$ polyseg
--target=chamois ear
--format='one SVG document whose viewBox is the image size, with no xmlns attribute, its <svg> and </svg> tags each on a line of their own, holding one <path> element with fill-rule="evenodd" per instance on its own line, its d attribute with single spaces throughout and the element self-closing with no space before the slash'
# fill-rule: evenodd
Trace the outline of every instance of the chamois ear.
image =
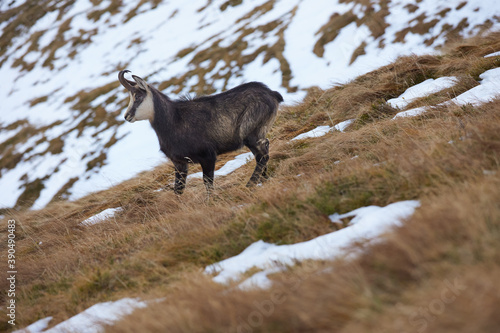
<svg viewBox="0 0 500 333">
<path fill-rule="evenodd" d="M 132 75 L 132 77 L 137 83 L 140 89 L 147 91 L 148 89 L 148 84 L 141 78 L 135 75 Z"/>
</svg>

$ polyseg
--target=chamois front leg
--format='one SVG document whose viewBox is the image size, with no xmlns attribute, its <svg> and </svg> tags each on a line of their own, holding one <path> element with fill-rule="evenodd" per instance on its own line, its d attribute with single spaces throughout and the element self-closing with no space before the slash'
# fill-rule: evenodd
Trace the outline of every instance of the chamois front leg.
<svg viewBox="0 0 500 333">
<path fill-rule="evenodd" d="M 186 180 L 188 171 L 188 164 L 186 163 L 174 163 L 175 169 L 175 175 L 174 192 L 179 195 L 183 193 L 186 184 Z"/>
</svg>

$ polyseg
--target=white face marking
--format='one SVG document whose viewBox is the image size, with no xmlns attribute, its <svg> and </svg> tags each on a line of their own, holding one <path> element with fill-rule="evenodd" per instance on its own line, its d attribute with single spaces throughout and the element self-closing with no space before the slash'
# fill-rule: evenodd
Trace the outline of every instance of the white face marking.
<svg viewBox="0 0 500 333">
<path fill-rule="evenodd" d="M 132 123 L 139 120 L 148 120 L 153 121 L 154 115 L 154 105 L 152 95 L 148 88 L 144 98 L 142 102 L 135 111 L 134 117 L 130 119 L 127 119 L 130 112 L 134 105 L 135 101 L 135 96 L 129 91 L 129 104 L 126 111 L 125 116 L 128 121 Z"/>
<path fill-rule="evenodd" d="M 153 98 L 151 93 L 148 89 L 146 96 L 143 101 L 139 106 L 136 111 L 134 119 L 137 120 L 148 120 L 152 121 L 154 117 L 154 107 Z"/>
</svg>

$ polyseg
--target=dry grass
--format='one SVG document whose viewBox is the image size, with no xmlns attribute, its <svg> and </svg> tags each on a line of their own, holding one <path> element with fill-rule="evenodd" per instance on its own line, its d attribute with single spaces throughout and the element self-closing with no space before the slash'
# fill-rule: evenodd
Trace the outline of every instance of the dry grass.
<svg viewBox="0 0 500 333">
<path fill-rule="evenodd" d="M 174 179 L 172 166 L 166 164 L 106 191 L 90 195 L 75 202 L 58 201 L 39 211 L 8 211 L 6 216 L 17 220 L 18 286 L 18 325 L 23 326 L 49 315 L 59 322 L 98 302 L 129 296 L 151 298 L 166 297 L 165 301 L 137 313 L 110 330 L 123 332 L 174 331 L 227 331 L 250 327 L 254 331 L 418 331 L 425 323 L 434 331 L 459 330 L 494 331 L 500 296 L 490 290 L 500 272 L 498 268 L 500 154 L 499 101 L 477 108 L 452 106 L 436 109 L 421 116 L 393 121 L 391 117 L 396 111 L 383 102 L 401 93 L 408 87 L 430 77 L 457 75 L 464 78 L 462 90 L 475 84 L 480 71 L 498 66 L 498 59 L 482 58 L 484 54 L 500 50 L 497 35 L 487 38 L 468 42 L 439 57 L 408 57 L 361 77 L 346 85 L 327 90 L 311 89 L 303 104 L 283 107 L 271 135 L 271 179 L 261 187 L 247 189 L 244 185 L 253 168 L 252 162 L 228 176 L 216 179 L 216 193 L 207 203 L 202 180 L 190 180 L 184 195 L 179 198 L 169 191 L 155 191 Z M 422 207 L 405 226 L 386 237 L 386 242 L 373 245 L 358 244 L 366 250 L 357 260 L 304 263 L 274 277 L 276 284 L 272 290 L 247 292 L 226 289 L 214 283 L 200 272 L 207 265 L 236 254 L 258 239 L 281 244 L 303 241 L 337 229 L 326 217 L 333 212 L 343 213 L 365 205 L 384 205 L 405 199 L 421 199 Z M 456 278 L 467 287 L 441 312 L 428 320 L 419 313 L 421 307 L 437 306 L 441 291 Z M 357 120 L 346 133 L 333 132 L 321 138 L 289 142 L 291 137 L 320 125 L 332 125 L 349 118 Z M 108 207 L 125 208 L 114 220 L 87 228 L 77 224 Z M 221 156 L 218 167 L 238 153 Z M 0 244 L 5 244 L 6 233 L 2 233 Z M 0 289 L 5 290 L 5 281 L 0 281 Z"/>
<path fill-rule="evenodd" d="M 500 179 L 496 177 L 469 184 L 461 184 L 453 187 L 437 196 L 429 196 L 421 202 L 423 206 L 406 225 L 387 237 L 385 242 L 367 247 L 362 245 L 363 255 L 355 260 L 341 260 L 331 263 L 306 263 L 287 272 L 273 277 L 275 283 L 272 289 L 249 292 L 235 290 L 227 291 L 195 272 L 188 273 L 166 290 L 166 300 L 147 309 L 138 311 L 125 321 L 109 329 L 110 332 L 154 332 L 167 330 L 171 332 L 205 332 L 209 331 L 298 332 L 304 331 L 327 332 L 411 332 L 416 331 L 495 332 L 498 326 L 500 294 L 496 290 L 496 281 L 500 275 L 498 243 L 500 207 Z"/>
<path fill-rule="evenodd" d="M 348 145 L 361 146 L 377 157 L 385 159 L 386 163 L 375 167 L 366 153 L 335 171 L 320 171 L 320 177 L 285 188 L 297 188 L 294 196 L 306 196 L 299 201 L 304 211 L 322 191 L 321 184 L 338 180 L 340 184 L 324 198 L 331 205 L 343 190 L 341 208 L 349 209 L 350 200 L 358 200 L 351 208 L 355 208 L 362 204 L 385 204 L 396 200 L 417 197 L 422 199 L 422 207 L 405 226 L 386 237 L 386 242 L 370 245 L 360 244 L 364 251 L 357 260 L 302 264 L 285 273 L 274 276 L 275 284 L 270 290 L 246 292 L 231 289 L 228 293 L 198 273 L 192 271 L 165 289 L 166 300 L 155 306 L 138 312 L 119 325 L 109 328 L 111 332 L 155 331 L 168 330 L 174 332 L 239 331 L 269 332 L 326 331 L 364 332 L 383 331 L 394 332 L 434 330 L 473 331 L 494 332 L 497 326 L 499 293 L 490 293 L 500 272 L 499 262 L 500 180 L 499 174 L 500 138 L 497 114 L 500 102 L 496 102 L 468 115 L 459 108 L 434 113 L 422 118 L 369 125 L 363 130 L 338 136 Z M 291 206 L 290 198 L 277 197 L 275 184 L 271 184 L 263 197 L 269 206 Z M 318 144 L 308 156 L 324 160 L 324 154 L 336 146 L 335 137 Z M 449 145 L 448 140 L 462 134 L 456 123 L 456 116 L 467 120 L 466 139 Z M 303 172 L 313 166 L 300 164 L 294 168 L 295 172 Z M 370 132 L 387 139 L 371 143 Z M 357 179 L 343 188 L 342 181 Z M 365 191 L 371 192 L 369 196 L 358 197 Z M 382 134 L 390 129 L 394 131 L 390 136 Z M 287 172 L 276 171 L 278 178 Z"/>
</svg>

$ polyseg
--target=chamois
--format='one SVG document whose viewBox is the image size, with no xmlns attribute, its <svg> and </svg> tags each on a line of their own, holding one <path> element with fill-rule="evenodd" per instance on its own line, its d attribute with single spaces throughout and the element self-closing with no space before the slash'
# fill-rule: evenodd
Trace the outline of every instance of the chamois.
<svg viewBox="0 0 500 333">
<path fill-rule="evenodd" d="M 265 84 L 258 82 L 246 83 L 219 94 L 188 99 L 173 100 L 147 83 L 140 77 L 132 75 L 134 82 L 123 77 L 129 70 L 121 70 L 118 75 L 119 81 L 129 92 L 130 100 L 124 119 L 132 123 L 138 120 L 148 120 L 157 135 L 161 150 L 174 165 L 175 169 L 174 193 L 181 195 L 185 187 L 188 170 L 188 162 L 199 163 L 203 171 L 203 180 L 209 195 L 213 188 L 214 171 L 217 155 L 236 150 L 244 146 L 248 147 L 256 158 L 256 167 L 246 186 L 257 184 L 262 177 L 267 178 L 267 165 L 269 158 L 269 140 L 265 137 L 276 117 L 278 106 L 284 100 L 280 93 L 269 89 Z"/>
</svg>

